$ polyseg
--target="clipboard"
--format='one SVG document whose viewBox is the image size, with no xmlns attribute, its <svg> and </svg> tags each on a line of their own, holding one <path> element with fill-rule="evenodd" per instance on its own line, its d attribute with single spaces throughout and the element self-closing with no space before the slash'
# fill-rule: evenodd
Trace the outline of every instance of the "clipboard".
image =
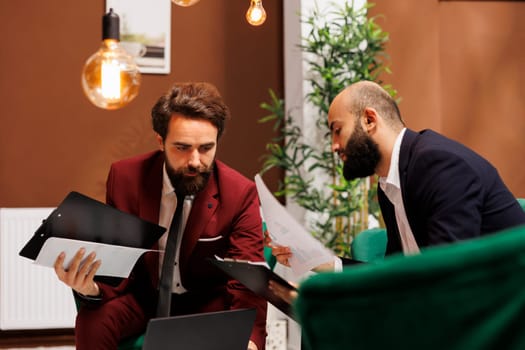
<svg viewBox="0 0 525 350">
<path fill-rule="evenodd" d="M 69 193 L 56 209 L 45 219 L 24 247 L 20 250 L 19 255 L 35 261 L 46 240 L 50 237 L 55 237 L 136 248 L 151 248 L 167 229 L 154 223 L 149 222 L 131 214 L 122 211 L 77 192 Z"/>
<path fill-rule="evenodd" d="M 210 263 L 217 267 L 233 279 L 237 280 L 254 293 L 264 298 L 281 311 L 293 319 L 295 319 L 291 305 L 281 298 L 273 293 L 269 288 L 269 281 L 271 280 L 293 291 L 298 289 L 264 265 L 251 262 L 234 260 L 221 260 L 209 258 Z"/>
</svg>

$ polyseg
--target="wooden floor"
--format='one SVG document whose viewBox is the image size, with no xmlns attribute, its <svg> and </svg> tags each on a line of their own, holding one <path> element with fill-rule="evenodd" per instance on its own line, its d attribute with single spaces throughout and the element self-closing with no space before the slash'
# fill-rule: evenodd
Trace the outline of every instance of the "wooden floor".
<svg viewBox="0 0 525 350">
<path fill-rule="evenodd" d="M 59 329 L 57 330 L 46 330 L 4 331 L 0 331 L 0 349 L 32 348 L 53 347 L 61 347 L 63 346 L 74 347 L 74 329 Z"/>
</svg>

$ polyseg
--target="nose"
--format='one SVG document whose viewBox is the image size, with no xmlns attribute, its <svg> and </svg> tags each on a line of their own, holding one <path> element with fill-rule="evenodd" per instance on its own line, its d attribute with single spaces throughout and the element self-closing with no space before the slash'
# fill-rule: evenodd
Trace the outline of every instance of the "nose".
<svg viewBox="0 0 525 350">
<path fill-rule="evenodd" d="M 340 147 L 340 145 L 338 141 L 334 139 L 332 141 L 331 148 L 332 152 L 339 153 Z"/>
<path fill-rule="evenodd" d="M 198 150 L 196 149 L 194 150 L 193 150 L 190 156 L 188 163 L 188 165 L 194 168 L 199 168 L 200 164 L 200 154 Z"/>
<path fill-rule="evenodd" d="M 336 153 L 339 157 L 341 159 L 344 161 L 346 160 L 346 156 L 344 154 L 344 147 L 342 147 L 342 145 L 340 141 L 333 140 L 332 143 L 332 147 L 331 145 L 332 152 Z"/>
</svg>

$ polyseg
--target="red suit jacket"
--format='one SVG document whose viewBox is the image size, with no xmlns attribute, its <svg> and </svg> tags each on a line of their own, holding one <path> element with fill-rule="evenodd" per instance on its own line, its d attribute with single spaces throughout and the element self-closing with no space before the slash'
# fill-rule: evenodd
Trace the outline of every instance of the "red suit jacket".
<svg viewBox="0 0 525 350">
<path fill-rule="evenodd" d="M 252 293 L 237 281 L 228 279 L 205 259 L 216 256 L 255 261 L 264 261 L 262 229 L 257 193 L 254 183 L 220 161 L 216 161 L 213 174 L 209 179 L 207 186 L 195 197 L 183 236 L 179 259 L 182 284 L 188 291 L 180 304 L 180 313 L 213 312 L 227 309 L 250 308 L 257 308 L 257 318 L 251 337 L 260 350 L 265 348 L 266 301 Z M 162 152 L 157 151 L 116 162 L 111 167 L 107 181 L 107 203 L 123 211 L 133 214 L 151 222 L 158 223 L 162 188 L 164 156 Z M 125 280 L 117 287 L 101 284 L 103 301 L 128 292 L 132 292 L 147 314 L 152 316 L 156 307 L 157 289 L 159 274 L 159 258 L 157 254 L 148 253 L 138 262 L 129 278 Z"/>
</svg>

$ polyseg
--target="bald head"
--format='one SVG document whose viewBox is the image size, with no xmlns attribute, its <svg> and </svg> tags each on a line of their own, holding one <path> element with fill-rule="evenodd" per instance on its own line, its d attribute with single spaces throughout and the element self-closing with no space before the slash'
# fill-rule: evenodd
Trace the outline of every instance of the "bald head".
<svg viewBox="0 0 525 350">
<path fill-rule="evenodd" d="M 379 84 L 369 81 L 361 81 L 351 85 L 338 94 L 334 100 L 331 106 L 342 108 L 351 115 L 357 118 L 363 115 L 366 108 L 372 108 L 376 110 L 378 114 L 388 125 L 394 129 L 399 129 L 404 127 L 404 123 L 401 118 L 399 110 L 395 101 Z"/>
<path fill-rule="evenodd" d="M 330 106 L 328 117 L 328 124 L 331 132 L 332 142 L 332 150 L 340 156 L 344 163 L 343 175 L 348 179 L 368 176 L 374 173 L 380 176 L 386 176 L 388 173 L 392 151 L 398 135 L 404 127 L 397 105 L 391 96 L 378 84 L 368 81 L 362 81 L 351 85 L 338 94 Z"/>
</svg>

